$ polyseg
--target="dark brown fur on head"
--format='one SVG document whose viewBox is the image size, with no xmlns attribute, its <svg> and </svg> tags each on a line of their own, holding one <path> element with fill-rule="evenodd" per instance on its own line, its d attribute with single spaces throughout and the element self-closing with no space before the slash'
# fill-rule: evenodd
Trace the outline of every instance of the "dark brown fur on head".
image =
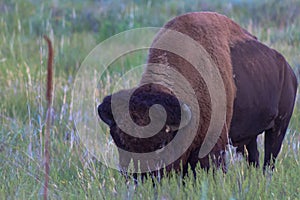
<svg viewBox="0 0 300 200">
<path fill-rule="evenodd" d="M 169 92 L 164 92 L 163 86 L 152 84 L 149 84 L 138 87 L 134 92 L 130 99 L 129 104 L 129 112 L 132 119 L 136 126 L 147 126 L 150 122 L 149 111 L 150 107 L 156 104 L 163 106 L 166 111 L 167 115 L 167 119 L 165 125 L 160 132 L 151 137 L 145 138 L 140 138 L 129 135 L 131 134 L 125 133 L 119 128 L 114 119 L 111 108 L 111 96 L 104 97 L 103 103 L 98 106 L 98 111 L 99 115 L 104 122 L 110 126 L 110 132 L 113 139 L 117 146 L 122 149 L 128 151 L 137 153 L 141 153 L 152 152 L 161 148 L 170 142 L 176 134 L 178 128 L 181 121 L 181 107 L 180 103 L 176 97 Z M 116 98 L 121 98 L 116 92 Z M 144 133 L 139 133 L 142 137 Z"/>
</svg>

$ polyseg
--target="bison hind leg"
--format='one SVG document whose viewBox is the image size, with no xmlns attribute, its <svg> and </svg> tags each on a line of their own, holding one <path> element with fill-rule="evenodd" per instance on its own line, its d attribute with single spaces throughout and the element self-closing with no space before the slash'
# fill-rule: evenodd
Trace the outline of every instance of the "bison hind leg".
<svg viewBox="0 0 300 200">
<path fill-rule="evenodd" d="M 259 152 L 257 146 L 257 136 L 253 137 L 250 141 L 246 146 L 246 147 L 248 154 L 247 158 L 249 165 L 251 165 L 255 167 L 259 167 Z"/>
<path fill-rule="evenodd" d="M 236 150 L 237 155 L 238 154 L 242 154 L 240 155 L 245 156 L 245 145 L 239 145 Z"/>
<path fill-rule="evenodd" d="M 237 154 L 237 158 L 238 158 L 240 154 L 241 156 L 246 158 L 250 166 L 259 167 L 259 152 L 257 146 L 257 136 L 255 136 L 251 138 L 243 141 L 237 146 L 236 152 Z"/>
<path fill-rule="evenodd" d="M 275 122 L 275 123 L 274 127 L 265 131 L 265 139 L 264 143 L 265 149 L 265 154 L 263 170 L 265 171 L 266 167 L 270 166 L 269 167 L 273 170 L 275 161 L 280 151 L 285 134 L 289 123 L 290 117 L 283 119 L 279 117 L 278 117 Z"/>
</svg>

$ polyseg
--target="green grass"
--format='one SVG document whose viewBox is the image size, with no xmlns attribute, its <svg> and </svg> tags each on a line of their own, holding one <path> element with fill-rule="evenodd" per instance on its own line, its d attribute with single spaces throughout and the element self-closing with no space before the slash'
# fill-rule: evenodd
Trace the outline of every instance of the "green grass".
<svg viewBox="0 0 300 200">
<path fill-rule="evenodd" d="M 189 11 L 212 10 L 226 14 L 258 37 L 263 42 L 282 53 L 297 73 L 300 69 L 300 0 L 294 0 L 287 2 L 269 0 L 249 2 L 245 1 L 203 1 L 199 3 L 167 0 L 164 4 L 157 1 L 148 2 L 144 1 L 83 1 L 48 1 L 41 3 L 35 0 L 10 1 L 0 0 L 0 132 L 0 199 L 40 199 L 43 183 L 43 162 L 42 158 L 46 108 L 45 96 L 47 48 L 41 36 L 46 33 L 54 41 L 55 53 L 55 68 L 54 119 L 51 137 L 50 198 L 56 199 L 162 199 L 300 199 L 300 187 L 299 183 L 300 165 L 300 105 L 298 100 L 282 150 L 277 160 L 275 171 L 271 174 L 263 175 L 261 170 L 249 168 L 244 160 L 239 160 L 229 156 L 229 169 L 226 175 L 219 171 L 207 173 L 197 168 L 198 176 L 196 180 L 188 177 L 182 180 L 181 176 L 173 174 L 163 180 L 154 188 L 150 179 L 136 188 L 132 182 L 126 184 L 123 176 L 117 171 L 109 168 L 93 159 L 76 138 L 74 124 L 70 119 L 72 102 L 71 93 L 76 73 L 87 54 L 101 41 L 119 32 L 132 28 L 148 26 L 160 26 L 174 16 Z M 115 79 L 131 68 L 145 62 L 145 55 L 142 51 L 128 58 L 121 58 L 114 62 L 110 76 Z M 101 92 L 111 93 L 111 87 L 106 87 Z M 261 159 L 263 158 L 262 141 L 261 143 Z M 109 83 L 105 77 L 102 81 Z"/>
</svg>

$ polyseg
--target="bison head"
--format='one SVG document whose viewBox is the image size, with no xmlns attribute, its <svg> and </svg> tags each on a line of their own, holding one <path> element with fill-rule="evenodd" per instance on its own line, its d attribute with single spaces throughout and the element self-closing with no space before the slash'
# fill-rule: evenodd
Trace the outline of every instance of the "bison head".
<svg viewBox="0 0 300 200">
<path fill-rule="evenodd" d="M 154 152 L 157 154 L 162 151 L 165 146 L 175 137 L 179 129 L 184 128 L 191 121 L 191 109 L 185 104 L 180 102 L 173 93 L 161 85 L 151 84 L 147 84 L 131 90 L 123 90 L 104 98 L 103 102 L 98 107 L 98 113 L 101 119 L 109 126 L 111 135 L 118 148 L 127 151 L 137 153 L 145 153 Z M 144 127 L 152 123 L 156 120 L 160 120 L 161 116 L 165 122 L 164 122 L 157 132 L 150 136 L 145 134 L 140 127 Z M 124 102 L 130 104 L 126 107 L 122 106 Z M 155 114 L 151 116 L 151 112 Z M 125 115 L 129 112 L 129 116 Z M 116 120 L 117 117 L 120 120 Z"/>
</svg>

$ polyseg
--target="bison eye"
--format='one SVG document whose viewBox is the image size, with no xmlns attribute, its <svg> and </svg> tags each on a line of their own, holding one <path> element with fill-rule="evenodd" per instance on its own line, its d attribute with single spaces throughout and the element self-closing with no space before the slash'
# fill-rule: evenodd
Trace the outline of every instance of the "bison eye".
<svg viewBox="0 0 300 200">
<path fill-rule="evenodd" d="M 171 131 L 171 128 L 167 125 L 166 124 L 165 132 L 168 133 Z"/>
</svg>

